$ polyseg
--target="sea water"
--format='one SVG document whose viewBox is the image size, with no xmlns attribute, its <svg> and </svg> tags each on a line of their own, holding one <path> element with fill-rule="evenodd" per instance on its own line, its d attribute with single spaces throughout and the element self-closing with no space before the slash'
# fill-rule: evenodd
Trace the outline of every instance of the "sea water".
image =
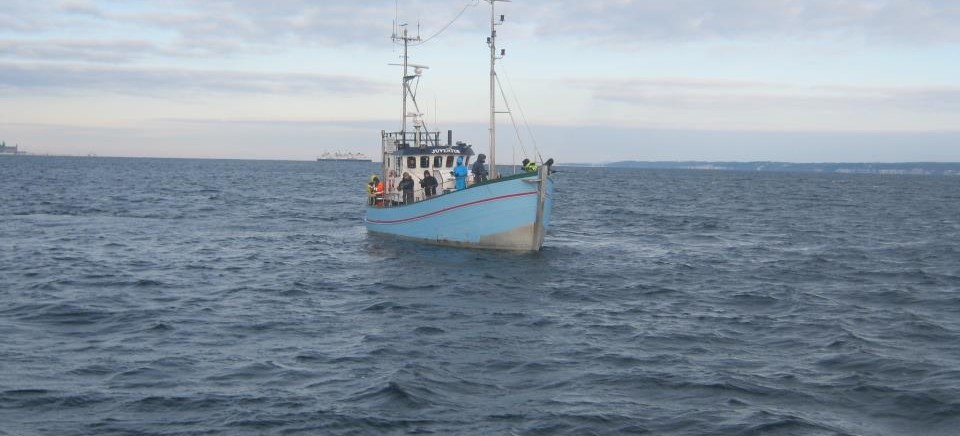
<svg viewBox="0 0 960 436">
<path fill-rule="evenodd" d="M 956 435 L 960 419 L 960 177 L 937 177 L 582 168 L 558 168 L 552 228 L 540 253 L 524 254 L 437 247 L 367 235 L 362 220 L 366 179 L 379 167 L 372 163 L 37 157 L 0 157 L 0 435 L 181 435 L 450 434 L 465 435 L 644 434 L 667 435 Z"/>
</svg>

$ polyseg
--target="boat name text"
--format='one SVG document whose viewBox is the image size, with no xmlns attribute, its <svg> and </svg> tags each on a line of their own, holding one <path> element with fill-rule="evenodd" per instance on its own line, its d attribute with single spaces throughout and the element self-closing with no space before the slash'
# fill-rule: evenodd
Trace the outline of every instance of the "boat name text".
<svg viewBox="0 0 960 436">
<path fill-rule="evenodd" d="M 436 149 L 432 150 L 432 154 L 460 154 L 461 152 L 462 151 L 452 148 L 446 148 L 442 149 Z"/>
</svg>

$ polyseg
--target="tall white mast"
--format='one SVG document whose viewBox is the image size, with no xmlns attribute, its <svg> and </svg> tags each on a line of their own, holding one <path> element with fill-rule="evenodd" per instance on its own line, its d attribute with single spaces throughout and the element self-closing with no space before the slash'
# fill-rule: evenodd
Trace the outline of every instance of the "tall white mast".
<svg viewBox="0 0 960 436">
<path fill-rule="evenodd" d="M 402 109 L 402 118 L 401 135 L 403 136 L 400 140 L 406 142 L 405 133 L 407 122 L 407 87 L 408 65 L 408 48 L 409 40 L 406 27 L 404 27 L 402 39 L 404 44 L 403 63 L 403 71 L 402 90 L 403 94 Z"/>
<path fill-rule="evenodd" d="M 409 90 L 408 83 L 414 76 L 409 76 L 409 67 L 408 46 L 411 41 L 420 41 L 419 35 L 415 37 L 409 37 L 405 23 L 398 26 L 395 21 L 394 26 L 394 30 L 391 38 L 394 42 L 403 41 L 403 63 L 398 65 L 403 66 L 402 95 L 402 112 L 399 144 L 406 144 L 406 137 L 407 119 L 409 115 L 407 111 L 407 101 Z M 382 146 L 382 155 L 383 153 L 381 173 L 386 178 L 388 165 L 386 151 L 386 142 Z M 403 27 L 402 35 L 397 33 L 398 27 Z M 390 64 L 394 66 L 399 64 Z"/>
<path fill-rule="evenodd" d="M 407 125 L 407 118 L 410 116 L 407 111 L 407 100 L 409 92 L 408 82 L 417 76 L 415 75 L 409 75 L 409 67 L 413 66 L 419 69 L 427 67 L 409 64 L 408 49 L 409 42 L 415 42 L 420 41 L 419 35 L 415 37 L 408 36 L 408 31 L 405 23 L 399 26 L 404 28 L 402 35 L 397 35 L 396 30 L 391 38 L 395 41 L 402 41 L 404 50 L 403 55 L 403 63 L 401 64 L 403 68 L 402 93 L 402 109 L 401 140 L 405 142 L 405 133 Z"/>
<path fill-rule="evenodd" d="M 495 2 L 500 1 L 504 1 L 508 2 L 512 0 L 487 0 L 491 6 L 491 33 L 488 39 L 488 44 L 490 48 L 490 98 L 489 147 L 490 159 L 489 163 L 490 167 L 489 173 L 492 180 L 498 178 L 498 173 L 496 165 L 496 153 L 495 149 L 496 137 L 496 128 L 495 124 L 496 104 L 495 96 L 496 82 L 496 78 L 495 63 L 497 58 L 496 39 L 496 27 Z M 501 24 L 503 19 L 501 15 Z"/>
</svg>

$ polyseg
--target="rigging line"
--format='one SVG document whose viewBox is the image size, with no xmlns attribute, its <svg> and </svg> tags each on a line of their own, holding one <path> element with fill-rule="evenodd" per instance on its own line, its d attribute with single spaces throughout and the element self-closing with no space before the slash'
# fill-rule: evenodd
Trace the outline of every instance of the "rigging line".
<svg viewBox="0 0 960 436">
<path fill-rule="evenodd" d="M 427 137 L 428 144 L 431 140 L 429 133 L 428 123 L 424 120 L 422 118 L 420 115 L 422 115 L 420 110 L 419 105 L 416 99 L 416 95 L 419 90 L 419 85 L 420 81 L 419 78 L 416 82 L 415 87 L 411 92 L 413 96 L 412 102 L 414 106 L 414 109 L 418 115 L 417 118 L 420 119 L 421 125 L 425 132 Z"/>
<path fill-rule="evenodd" d="M 450 22 L 445 25 L 438 31 L 429 37 L 421 41 L 411 45 L 417 46 L 425 44 L 442 33 L 459 19 L 469 7 L 478 5 L 480 0 L 469 0 L 465 6 L 461 10 Z"/>
<path fill-rule="evenodd" d="M 528 134 L 531 140 L 535 153 L 542 163 L 543 162 L 536 139 L 530 127 L 521 104 L 514 89 L 505 65 L 505 62 L 501 59 L 500 65 L 507 82 L 515 101 Z M 503 99 L 506 99 L 505 95 Z M 499 76 L 498 81 L 499 83 Z"/>
<path fill-rule="evenodd" d="M 414 110 L 416 114 L 415 120 L 419 119 L 421 126 L 427 134 L 427 141 L 428 143 L 432 141 L 439 146 L 438 139 L 434 141 L 430 138 L 428 124 L 421 116 L 421 109 L 419 108 L 419 104 L 417 100 L 417 96 L 419 89 L 420 78 L 419 77 L 414 81 L 409 81 L 405 83 L 405 87 L 411 97 L 411 102 L 413 105 Z M 414 82 L 413 87 L 410 86 L 410 82 Z"/>
<path fill-rule="evenodd" d="M 499 75 L 496 75 L 496 81 L 505 105 L 509 116 L 513 125 L 519 144 L 524 155 L 528 155 L 524 145 L 523 140 L 520 134 L 520 131 L 514 118 L 513 113 L 510 107 L 509 103 L 499 79 Z"/>
</svg>

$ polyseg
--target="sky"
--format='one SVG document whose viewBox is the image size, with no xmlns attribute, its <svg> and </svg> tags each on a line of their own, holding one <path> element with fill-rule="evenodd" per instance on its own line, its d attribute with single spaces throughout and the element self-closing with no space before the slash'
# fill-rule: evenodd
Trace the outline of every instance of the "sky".
<svg viewBox="0 0 960 436">
<path fill-rule="evenodd" d="M 628 160 L 843 162 L 960 161 L 960 25 L 960 2 L 949 0 L 518 0 L 495 3 L 505 20 L 498 28 L 498 45 L 507 51 L 497 70 L 511 113 L 498 115 L 497 163 L 511 163 L 528 156 L 552 157 L 558 162 L 597 163 Z M 403 50 L 390 40 L 396 22 L 426 41 L 411 48 L 411 61 L 427 66 L 417 90 L 426 123 L 487 153 L 489 2 L 482 0 L 149 0 L 103 1 L 3 0 L 0 4 L 0 140 L 35 154 L 310 160 L 325 152 L 360 152 L 379 157 L 380 130 L 399 130 L 401 114 L 399 61 Z"/>
</svg>

